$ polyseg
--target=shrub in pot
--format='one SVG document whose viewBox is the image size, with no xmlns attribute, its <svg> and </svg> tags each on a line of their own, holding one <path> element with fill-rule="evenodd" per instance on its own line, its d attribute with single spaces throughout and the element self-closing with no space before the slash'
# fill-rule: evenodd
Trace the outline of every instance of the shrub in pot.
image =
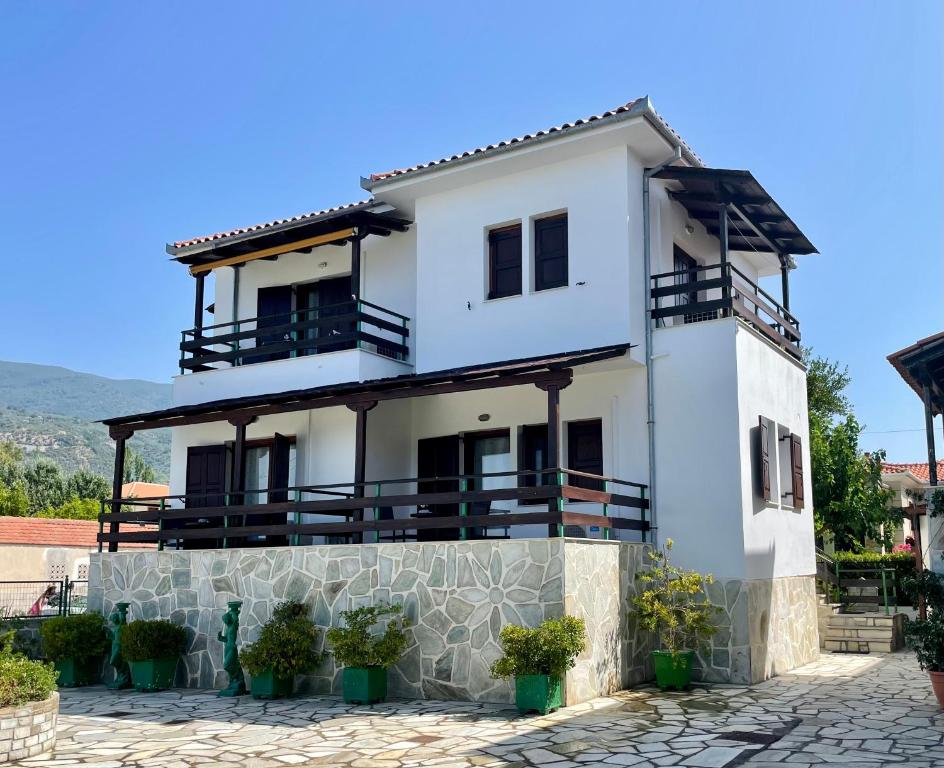
<svg viewBox="0 0 944 768">
<path fill-rule="evenodd" d="M 44 701 L 55 691 L 57 674 L 52 664 L 33 660 L 13 651 L 14 632 L 10 631 L 0 635 L 0 709 L 10 707 L 18 707 L 29 702 Z"/>
<path fill-rule="evenodd" d="M 295 601 L 285 601 L 276 606 L 271 617 L 262 627 L 258 640 L 248 645 L 240 651 L 240 661 L 251 677 L 251 692 L 253 697 L 259 699 L 283 698 L 293 693 L 295 675 L 309 671 L 320 663 L 323 656 L 317 649 L 320 633 L 309 616 L 309 609 L 305 604 Z"/>
<path fill-rule="evenodd" d="M 45 657 L 53 662 L 59 674 L 59 687 L 75 687 L 91 684 L 98 679 L 103 657 L 108 647 L 108 639 L 102 615 L 93 613 L 88 613 L 48 618 L 42 624 L 40 629 Z"/>
<path fill-rule="evenodd" d="M 520 712 L 537 711 L 544 714 L 562 707 L 561 685 L 563 675 L 574 666 L 577 657 L 584 649 L 586 642 L 585 624 L 583 619 L 567 616 L 546 620 L 537 628 L 527 628 L 515 625 L 507 625 L 500 631 L 500 641 L 505 654 L 491 666 L 491 674 L 498 678 L 515 678 L 515 690 L 516 704 Z"/>
<path fill-rule="evenodd" d="M 406 647 L 408 640 L 404 630 L 408 623 L 402 615 L 402 608 L 398 605 L 363 606 L 362 608 L 342 612 L 341 617 L 345 623 L 345 627 L 333 627 L 328 630 L 327 638 L 336 661 L 344 667 L 342 675 L 343 696 L 346 703 L 371 704 L 385 700 L 387 693 L 387 669 L 397 663 Z M 386 625 L 382 632 L 374 632 L 374 626 L 386 619 Z"/>
<path fill-rule="evenodd" d="M 649 570 L 635 576 L 643 590 L 632 599 L 633 608 L 629 614 L 637 620 L 639 627 L 658 636 L 661 648 L 652 652 L 657 684 L 660 689 L 675 688 L 680 691 L 690 684 L 695 650 L 708 642 L 717 631 L 714 619 L 719 609 L 708 603 L 704 587 L 713 582 L 712 576 L 680 568 L 671 564 L 668 556 L 674 542 L 668 538 L 663 548 L 648 550 Z"/>
<path fill-rule="evenodd" d="M 932 688 L 940 706 L 944 708 L 944 579 L 936 573 L 929 571 L 921 571 L 906 582 L 905 589 L 917 608 L 923 603 L 927 612 L 927 618 L 906 619 L 904 631 L 906 640 L 909 646 L 915 653 L 921 669 L 928 672 Z"/>
<path fill-rule="evenodd" d="M 186 633 L 183 627 L 167 620 L 136 620 L 125 625 L 121 634 L 121 655 L 128 663 L 134 688 L 139 691 L 151 691 L 162 690 L 172 687 L 179 658 L 186 646 Z"/>
</svg>

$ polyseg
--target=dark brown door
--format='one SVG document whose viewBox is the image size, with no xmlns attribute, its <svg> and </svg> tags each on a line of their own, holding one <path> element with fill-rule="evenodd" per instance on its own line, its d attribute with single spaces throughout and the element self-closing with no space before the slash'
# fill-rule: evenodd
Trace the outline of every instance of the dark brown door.
<svg viewBox="0 0 944 768">
<path fill-rule="evenodd" d="M 422 439 L 418 441 L 418 476 L 427 480 L 418 483 L 418 493 L 431 493 L 454 492 L 459 490 L 459 483 L 457 479 L 441 480 L 435 478 L 454 478 L 459 474 L 460 444 L 458 435 Z M 459 538 L 459 529 L 417 529 L 417 541 L 436 541 L 455 540 Z M 426 509 L 417 510 L 418 516 L 459 516 L 459 504 L 430 504 Z"/>
<path fill-rule="evenodd" d="M 568 435 L 568 469 L 598 475 L 603 475 L 602 420 L 589 420 L 568 423 L 567 427 Z M 603 491 L 604 487 L 603 482 L 595 479 L 577 476 L 570 476 L 569 484 L 579 487 Z"/>
<path fill-rule="evenodd" d="M 225 502 L 227 463 L 227 448 L 223 445 L 189 447 L 187 457 L 186 490 L 186 507 L 194 509 L 223 506 Z M 192 518 L 169 521 L 164 528 L 178 528 L 189 531 L 202 528 L 223 527 L 223 517 L 202 519 L 196 516 Z M 215 548 L 219 545 L 217 539 L 182 539 L 183 549 L 198 549 Z"/>
<path fill-rule="evenodd" d="M 303 354 L 313 354 L 354 348 L 355 344 L 353 337 L 356 325 L 351 316 L 355 309 L 352 298 L 350 276 L 323 280 L 299 286 L 297 296 L 298 317 L 302 321 L 320 321 L 317 326 L 309 329 L 305 333 L 306 342 L 311 342 L 310 347 L 307 343 Z"/>
<path fill-rule="evenodd" d="M 290 331 L 283 330 L 266 333 L 266 328 L 273 328 L 291 323 L 292 319 L 292 285 L 266 287 L 258 289 L 257 298 L 257 329 L 260 333 L 256 338 L 256 346 L 261 347 L 284 344 L 293 340 Z M 288 358 L 291 350 L 284 350 L 279 352 L 267 353 L 252 355 L 251 362 L 258 362 Z"/>
</svg>

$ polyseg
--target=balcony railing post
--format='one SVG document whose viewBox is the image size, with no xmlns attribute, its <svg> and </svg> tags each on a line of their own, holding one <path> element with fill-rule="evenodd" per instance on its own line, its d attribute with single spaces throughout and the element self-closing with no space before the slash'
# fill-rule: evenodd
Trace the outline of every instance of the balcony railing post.
<svg viewBox="0 0 944 768">
<path fill-rule="evenodd" d="M 376 503 L 373 509 L 373 518 L 376 523 L 379 519 L 380 507 Z M 375 499 L 381 497 L 381 490 L 382 486 L 380 482 L 375 484 Z M 379 526 L 375 532 L 375 544 L 380 542 L 380 531 Z M 394 537 L 395 539 L 395 532 Z"/>
<path fill-rule="evenodd" d="M 223 515 L 223 525 L 224 529 L 229 529 L 229 515 Z M 231 502 L 231 498 L 230 494 L 224 494 L 224 506 L 229 507 Z M 224 549 L 228 548 L 228 538 L 224 533 L 222 544 Z"/>
<path fill-rule="evenodd" d="M 296 508 L 293 512 L 293 522 L 296 527 L 301 523 L 301 514 L 297 508 L 297 504 L 301 501 L 301 489 L 297 489 L 293 492 Z M 298 546 L 300 539 L 299 533 L 296 530 L 293 534 L 291 540 L 292 546 Z"/>
<path fill-rule="evenodd" d="M 360 318 L 361 316 L 362 306 L 359 298 L 355 303 L 355 311 L 357 319 L 356 322 L 356 348 L 360 349 L 362 344 L 361 338 L 362 330 L 362 323 Z"/>
<path fill-rule="evenodd" d="M 105 502 L 103 499 L 100 503 L 99 528 L 98 552 L 101 553 L 103 550 L 103 543 L 101 538 L 104 532 L 104 518 Z"/>
<path fill-rule="evenodd" d="M 646 507 L 642 506 L 640 509 L 640 518 L 642 523 L 645 524 L 647 516 L 646 513 Z M 644 526 L 641 532 L 641 542 L 646 543 L 648 539 L 648 532 Z M 646 501 L 646 494 L 647 488 L 644 486 L 640 488 L 640 497 L 642 501 Z"/>
<path fill-rule="evenodd" d="M 603 540 L 610 540 L 610 529 L 608 526 L 603 528 Z M 604 517 L 608 517 L 608 503 L 604 502 L 602 506 L 602 512 Z M 604 493 L 608 493 L 609 489 L 609 483 L 606 479 L 603 482 L 603 489 Z"/>
<path fill-rule="evenodd" d="M 158 534 L 159 535 L 157 548 L 159 552 L 164 550 L 164 541 L 162 536 L 164 520 L 165 499 L 161 498 L 159 502 Z"/>
<path fill-rule="evenodd" d="M 460 501 L 459 510 L 460 517 L 468 517 L 468 503 L 464 501 Z M 465 493 L 468 489 L 468 482 L 467 478 L 463 477 L 460 480 L 460 493 Z M 468 540 L 468 528 L 462 527 L 460 530 L 460 540 Z"/>
</svg>

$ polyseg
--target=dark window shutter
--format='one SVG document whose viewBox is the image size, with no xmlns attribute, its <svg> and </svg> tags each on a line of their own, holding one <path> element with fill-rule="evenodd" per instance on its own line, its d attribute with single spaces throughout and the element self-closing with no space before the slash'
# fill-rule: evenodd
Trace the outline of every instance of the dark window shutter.
<svg viewBox="0 0 944 768">
<path fill-rule="evenodd" d="M 797 435 L 791 433 L 790 437 L 791 459 L 792 488 L 793 494 L 793 506 L 798 509 L 803 509 L 805 505 L 802 451 L 801 438 Z"/>
<path fill-rule="evenodd" d="M 288 488 L 289 480 L 292 439 L 275 432 L 270 461 L 270 469 L 272 488 L 276 489 L 268 494 L 269 503 L 278 502 L 285 502 L 289 500 Z"/>
<path fill-rule="evenodd" d="M 566 214 L 536 220 L 534 224 L 535 242 L 535 290 L 538 291 L 551 288 L 567 286 L 568 282 L 568 223 Z"/>
<path fill-rule="evenodd" d="M 770 466 L 769 447 L 769 429 L 767 420 L 761 415 L 759 419 L 758 442 L 758 459 L 759 491 L 762 498 L 769 501 L 771 500 Z"/>
<path fill-rule="evenodd" d="M 521 294 L 521 224 L 489 231 L 489 287 L 488 298 L 492 299 Z"/>
</svg>

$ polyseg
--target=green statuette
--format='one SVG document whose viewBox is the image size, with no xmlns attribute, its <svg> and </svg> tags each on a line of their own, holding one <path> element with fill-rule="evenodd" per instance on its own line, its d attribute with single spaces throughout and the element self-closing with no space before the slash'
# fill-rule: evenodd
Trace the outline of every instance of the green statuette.
<svg viewBox="0 0 944 768">
<path fill-rule="evenodd" d="M 225 644 L 223 660 L 223 667 L 229 677 L 229 686 L 216 694 L 222 697 L 239 696 L 247 693 L 244 674 L 240 663 L 237 645 L 237 639 L 239 624 L 239 614 L 242 603 L 241 601 L 229 601 L 228 610 L 222 617 L 224 628 L 218 635 L 218 639 Z"/>
<path fill-rule="evenodd" d="M 118 602 L 109 617 L 110 624 L 111 646 L 109 658 L 109 663 L 114 669 L 114 680 L 107 686 L 111 689 L 117 690 L 131 687 L 130 672 L 129 667 L 121 652 L 121 636 L 123 628 L 127 623 L 127 614 L 130 603 Z"/>
</svg>

